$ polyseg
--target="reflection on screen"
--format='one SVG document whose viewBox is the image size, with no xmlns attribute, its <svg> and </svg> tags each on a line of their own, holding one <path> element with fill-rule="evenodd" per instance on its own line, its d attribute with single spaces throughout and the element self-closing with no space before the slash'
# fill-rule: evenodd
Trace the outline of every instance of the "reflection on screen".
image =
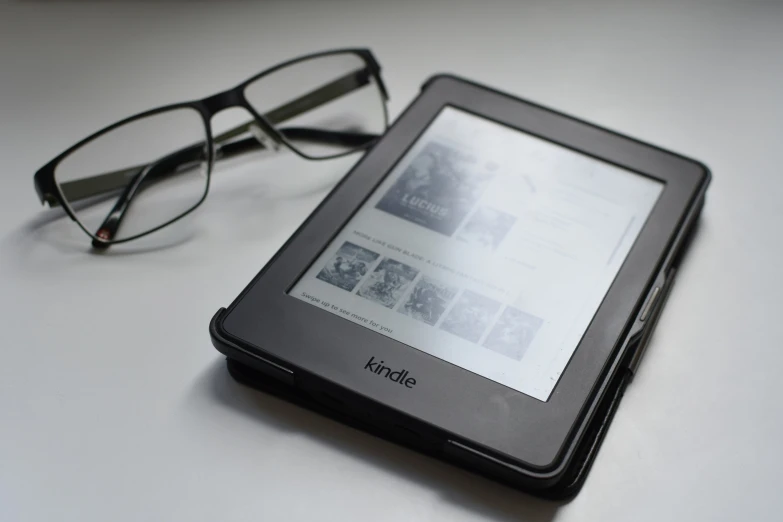
<svg viewBox="0 0 783 522">
<path fill-rule="evenodd" d="M 400 342 L 546 402 L 631 248 L 663 188 L 662 183 L 600 161 L 449 106 L 443 110 L 373 194 L 291 290 L 289 294 Z"/>
</svg>

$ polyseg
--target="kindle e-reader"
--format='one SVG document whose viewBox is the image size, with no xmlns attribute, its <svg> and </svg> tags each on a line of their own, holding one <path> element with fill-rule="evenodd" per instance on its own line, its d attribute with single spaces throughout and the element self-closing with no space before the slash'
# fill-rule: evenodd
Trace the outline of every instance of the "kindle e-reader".
<svg viewBox="0 0 783 522">
<path fill-rule="evenodd" d="M 623 391 L 635 371 L 673 281 L 677 265 L 701 209 L 710 175 L 704 164 L 456 77 L 441 74 L 426 82 L 421 93 L 227 309 L 221 309 L 210 324 L 214 345 L 229 358 L 229 370 L 237 379 L 357 427 L 542 496 L 561 497 L 575 495 L 584 479 Z"/>
</svg>

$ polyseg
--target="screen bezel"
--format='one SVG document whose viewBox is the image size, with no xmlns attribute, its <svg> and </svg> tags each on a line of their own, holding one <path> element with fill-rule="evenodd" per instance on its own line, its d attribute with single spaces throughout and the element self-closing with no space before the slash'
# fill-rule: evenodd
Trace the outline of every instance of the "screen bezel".
<svg viewBox="0 0 783 522">
<path fill-rule="evenodd" d="M 609 163 L 566 148 L 548 141 L 526 133 L 522 133 L 516 129 L 456 107 L 446 104 L 440 110 L 414 141 L 406 153 L 402 155 L 397 163 L 383 179 L 373 193 L 369 194 L 366 200 L 356 211 L 345 225 L 336 235 L 339 239 L 335 238 L 325 249 L 330 253 L 328 257 L 332 257 L 338 246 L 346 242 L 350 242 L 361 245 L 370 250 L 380 252 L 381 258 L 387 257 L 403 263 L 410 262 L 402 252 L 383 250 L 384 245 L 369 244 L 368 236 L 362 239 L 351 234 L 345 235 L 348 227 L 376 237 L 373 239 L 390 241 L 398 247 L 412 248 L 418 254 L 422 253 L 422 246 L 414 247 L 398 237 L 392 241 L 391 231 L 379 232 L 379 228 L 367 228 L 362 225 L 362 221 L 356 221 L 358 215 L 362 214 L 366 215 L 367 211 L 376 212 L 380 207 L 380 203 L 383 199 L 384 194 L 388 194 L 394 186 L 393 181 L 403 175 L 407 167 L 399 167 L 411 164 L 415 155 L 411 156 L 412 152 L 427 147 L 428 143 L 434 142 L 439 143 L 448 143 L 451 148 L 456 149 L 455 137 L 443 133 L 443 123 L 439 124 L 441 131 L 433 131 L 433 127 L 437 126 L 441 118 L 448 117 L 444 115 L 448 109 L 458 112 L 451 114 L 450 118 L 469 118 L 462 123 L 466 126 L 470 118 L 474 118 L 489 126 L 485 128 L 487 133 L 498 132 L 499 129 L 506 129 L 530 140 L 531 144 L 540 143 L 562 150 L 561 154 L 577 156 L 588 159 L 584 166 L 595 164 L 613 173 L 622 172 L 624 176 L 631 178 L 639 178 L 640 183 L 644 180 L 654 185 L 656 192 L 651 202 L 652 206 L 642 215 L 640 219 L 636 216 L 639 227 L 643 226 L 665 186 L 664 182 L 654 178 L 640 174 L 634 173 L 626 169 L 617 167 Z M 550 370 L 540 378 L 550 380 L 551 382 L 549 391 L 540 392 L 541 388 L 536 389 L 528 386 L 527 390 L 520 386 L 518 381 L 514 383 L 495 379 L 490 375 L 479 369 L 474 365 L 466 361 L 457 362 L 449 359 L 448 355 L 443 356 L 414 341 L 407 341 L 394 335 L 387 335 L 403 343 L 426 352 L 445 361 L 456 365 L 466 370 L 488 378 L 513 389 L 532 396 L 537 399 L 546 402 L 549 396 L 559 380 L 561 373 L 577 346 L 577 341 L 568 344 L 563 351 L 566 355 L 562 365 Z M 315 278 L 314 271 L 318 271 L 326 261 L 321 254 L 308 268 L 308 272 L 297 280 L 288 291 L 289 295 L 298 296 L 299 290 L 304 290 L 315 295 L 325 301 L 331 302 L 331 311 L 339 316 L 337 303 L 350 309 L 351 312 L 359 312 L 359 315 L 385 323 L 389 319 L 384 320 L 383 315 L 376 315 L 369 311 L 365 312 L 366 308 L 371 309 L 375 306 L 366 302 L 358 304 L 354 303 L 350 304 L 342 300 L 346 295 L 335 296 L 330 297 L 332 289 L 324 290 L 311 287 L 307 288 L 309 282 Z M 433 237 L 431 241 L 438 241 L 441 237 L 426 226 L 414 224 L 416 232 L 408 232 L 412 235 L 417 233 L 424 235 L 438 236 L 438 238 Z M 502 364 L 502 372 L 510 372 L 517 368 L 515 359 L 506 359 Z M 428 272 L 423 264 L 418 263 L 418 267 L 426 275 L 446 281 L 448 276 L 442 272 L 440 275 L 433 275 L 432 272 Z M 431 253 L 428 257 L 436 264 L 443 263 L 451 265 L 450 261 Z M 605 291 L 598 295 L 599 303 L 590 308 L 590 319 L 597 309 L 601 301 L 605 296 Z M 635 242 L 638 231 L 634 231 L 628 235 L 631 245 Z M 508 159 L 504 162 L 496 157 L 484 156 L 486 161 L 494 160 L 503 163 L 509 163 Z M 627 251 L 617 258 L 620 266 L 625 259 Z M 397 226 L 410 228 L 411 221 L 405 221 Z M 387 216 L 392 216 L 392 222 L 401 219 L 397 214 L 392 213 Z M 578 331 L 579 339 L 586 330 L 587 325 Z M 466 284 L 452 280 L 450 284 L 458 286 Z M 472 348 L 481 350 L 480 344 L 474 344 Z M 473 289 L 481 294 L 487 289 Z M 397 324 L 395 329 L 404 329 L 403 325 Z M 313 301 L 299 297 L 308 303 Z M 450 234 L 450 239 L 454 240 L 454 234 Z M 417 266 L 414 260 L 410 266 Z M 389 222 L 389 227 L 396 226 Z M 514 212 L 506 208 L 506 212 Z M 337 291 L 340 295 L 344 290 Z M 495 281 L 495 285 L 504 283 L 499 283 Z M 465 146 L 471 146 L 467 142 Z M 482 205 L 488 205 L 485 201 Z M 302 289 L 301 283 L 305 283 Z M 611 283 L 607 283 L 607 289 Z M 475 154 L 480 154 L 477 150 Z M 314 268 L 317 263 L 318 268 Z M 507 303 L 508 306 L 514 306 Z M 380 308 L 377 312 L 381 312 Z M 357 320 L 353 322 L 361 322 Z"/>
<path fill-rule="evenodd" d="M 229 308 L 223 322 L 224 333 L 252 351 L 271 354 L 281 360 L 418 419 L 519 461 L 533 469 L 549 469 L 556 465 L 575 426 L 612 364 L 621 355 L 617 352 L 686 213 L 708 176 L 706 169 L 698 163 L 524 101 L 446 75 L 435 78 L 378 143 L 356 165 Z M 628 170 L 663 182 L 665 187 L 620 270 L 546 403 L 294 298 L 288 292 L 445 106 L 451 106 Z M 396 368 L 405 368 L 418 379 L 414 389 L 403 389 L 362 369 L 369 358 L 383 359 Z"/>
</svg>

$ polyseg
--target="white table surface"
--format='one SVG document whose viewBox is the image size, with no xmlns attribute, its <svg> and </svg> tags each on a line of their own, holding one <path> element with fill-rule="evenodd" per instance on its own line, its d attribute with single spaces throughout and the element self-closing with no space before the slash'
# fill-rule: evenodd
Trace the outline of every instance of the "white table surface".
<svg viewBox="0 0 783 522">
<path fill-rule="evenodd" d="M 0 521 L 388 520 L 681 521 L 782 520 L 783 408 L 782 230 L 783 222 L 783 4 L 774 1 L 678 2 L 542 2 L 346 1 L 338 2 L 71 2 L 17 1 L 0 6 Z M 236 296 L 354 160 L 314 165 L 292 158 L 267 158 L 216 180 L 206 204 L 184 225 L 153 240 L 100 255 L 90 254 L 87 239 L 72 223 L 38 206 L 31 177 L 38 167 L 87 134 L 122 117 L 161 104 L 210 95 L 284 59 L 311 51 L 353 45 L 369 45 L 379 57 L 391 95 L 390 114 L 397 116 L 432 72 L 451 71 L 707 162 L 715 174 L 701 226 L 637 378 L 630 387 L 581 495 L 565 505 L 544 502 L 360 433 L 235 384 L 208 338 L 209 317 Z"/>
</svg>

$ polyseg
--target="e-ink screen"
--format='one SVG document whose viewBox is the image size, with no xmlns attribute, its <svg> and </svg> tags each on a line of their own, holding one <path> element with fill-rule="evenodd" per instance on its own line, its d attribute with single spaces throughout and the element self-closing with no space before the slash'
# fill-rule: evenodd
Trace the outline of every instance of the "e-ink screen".
<svg viewBox="0 0 783 522">
<path fill-rule="evenodd" d="M 576 152 L 531 135 L 451 107 L 446 106 L 289 292 L 292 296 L 472 372 L 546 402 L 616 276 L 664 187 L 663 183 Z"/>
</svg>

